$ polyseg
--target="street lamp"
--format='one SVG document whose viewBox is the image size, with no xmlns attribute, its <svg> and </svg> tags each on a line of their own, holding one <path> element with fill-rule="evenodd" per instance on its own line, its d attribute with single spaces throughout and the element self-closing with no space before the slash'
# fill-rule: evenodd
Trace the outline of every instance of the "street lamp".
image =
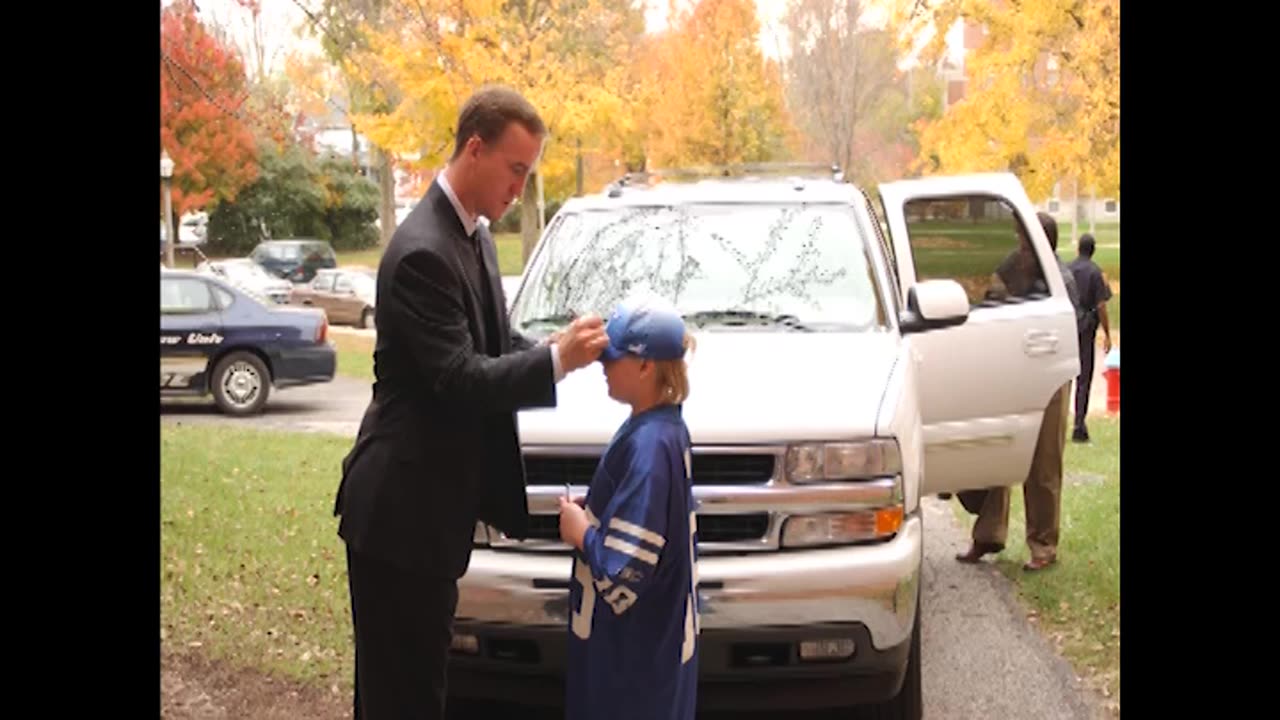
<svg viewBox="0 0 1280 720">
<path fill-rule="evenodd" d="M 176 240 L 172 214 L 171 195 L 172 176 L 175 164 L 166 151 L 162 150 L 160 162 L 160 170 L 164 188 L 164 217 L 166 233 L 166 261 L 169 268 L 175 267 L 174 245 Z"/>
</svg>

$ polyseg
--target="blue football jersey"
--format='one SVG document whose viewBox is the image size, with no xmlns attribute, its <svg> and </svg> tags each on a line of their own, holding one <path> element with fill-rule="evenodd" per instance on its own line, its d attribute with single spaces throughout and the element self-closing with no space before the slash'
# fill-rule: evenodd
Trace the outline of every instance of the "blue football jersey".
<svg viewBox="0 0 1280 720">
<path fill-rule="evenodd" d="M 582 552 L 575 552 L 570 584 L 566 714 L 567 719 L 694 720 L 696 702 L 699 619 L 696 591 L 698 579 L 694 500 L 691 487 L 691 440 L 678 406 L 662 405 L 628 419 L 615 434 L 596 469 L 585 502 L 589 524 Z"/>
</svg>

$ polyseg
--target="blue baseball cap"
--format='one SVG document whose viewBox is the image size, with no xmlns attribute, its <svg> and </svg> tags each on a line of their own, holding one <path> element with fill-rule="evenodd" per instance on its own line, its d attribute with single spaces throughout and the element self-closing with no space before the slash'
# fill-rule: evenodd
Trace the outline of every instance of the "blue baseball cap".
<svg viewBox="0 0 1280 720">
<path fill-rule="evenodd" d="M 673 306 L 658 297 L 628 298 L 617 305 L 608 319 L 605 327 L 609 342 L 600 355 L 601 362 L 611 362 L 628 355 L 655 360 L 672 360 L 682 358 L 685 353 L 684 345 L 685 325 L 681 316 Z"/>
</svg>

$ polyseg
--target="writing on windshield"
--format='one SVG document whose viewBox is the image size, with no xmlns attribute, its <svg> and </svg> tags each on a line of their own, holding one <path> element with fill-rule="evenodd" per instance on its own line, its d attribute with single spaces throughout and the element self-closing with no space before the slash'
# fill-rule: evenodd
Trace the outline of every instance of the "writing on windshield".
<svg viewBox="0 0 1280 720">
<path fill-rule="evenodd" d="M 756 325 L 784 317 L 790 326 L 848 331 L 884 327 L 883 309 L 864 242 L 851 209 L 837 205 L 733 205 L 689 204 L 685 205 L 585 211 L 561 215 L 549 230 L 542 249 L 535 259 L 512 316 L 517 328 L 537 332 L 540 324 L 562 324 L 564 317 L 590 312 L 605 315 L 620 299 L 636 294 L 655 294 L 670 300 L 684 315 L 710 323 L 754 319 Z"/>
</svg>

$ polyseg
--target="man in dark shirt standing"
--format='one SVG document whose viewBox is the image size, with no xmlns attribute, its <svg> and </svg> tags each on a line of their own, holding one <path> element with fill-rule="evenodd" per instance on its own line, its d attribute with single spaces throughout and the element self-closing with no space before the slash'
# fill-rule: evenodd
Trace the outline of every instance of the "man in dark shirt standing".
<svg viewBox="0 0 1280 720">
<path fill-rule="evenodd" d="M 1111 352 L 1111 340 L 1106 303 L 1113 295 L 1102 270 L 1092 259 L 1096 249 L 1096 242 L 1091 234 L 1082 235 L 1078 244 L 1078 257 L 1068 267 L 1074 277 L 1080 296 L 1080 306 L 1084 311 L 1079 330 L 1079 341 L 1081 373 L 1077 380 L 1076 388 L 1074 428 L 1072 438 L 1073 442 L 1089 442 L 1089 437 L 1085 421 L 1087 413 L 1096 351 L 1096 333 L 1100 324 L 1104 334 L 1104 352 Z"/>
</svg>

